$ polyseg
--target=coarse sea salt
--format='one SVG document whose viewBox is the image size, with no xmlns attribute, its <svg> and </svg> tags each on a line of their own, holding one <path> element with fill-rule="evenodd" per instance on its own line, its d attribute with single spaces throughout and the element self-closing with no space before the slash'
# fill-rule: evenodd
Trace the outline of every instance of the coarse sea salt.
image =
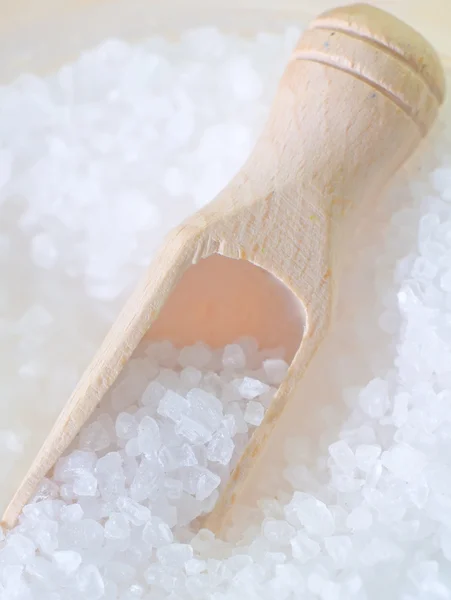
<svg viewBox="0 0 451 600">
<path fill-rule="evenodd" d="M 239 546 L 215 538 L 211 532 L 196 529 L 196 517 L 211 508 L 256 420 L 253 402 L 266 408 L 264 386 L 278 386 L 288 366 L 264 358 L 258 373 L 243 372 L 243 355 L 262 359 L 248 342 L 223 349 L 220 377 L 231 378 L 216 397 L 208 371 L 209 351 L 206 347 L 185 349 L 177 366 L 178 352 L 168 343 L 148 348 L 149 370 L 136 363 L 133 394 L 125 395 L 124 378 L 80 435 L 72 455 L 60 461 L 53 480 L 43 481 L 34 504 L 26 506 L 17 528 L 0 535 L 0 598 L 7 600 L 134 600 L 310 598 L 324 600 L 405 600 L 450 598 L 451 561 L 450 384 L 451 334 L 449 330 L 451 227 L 451 105 L 447 102 L 428 154 L 378 202 L 345 239 L 348 248 L 337 311 L 340 318 L 305 377 L 303 388 L 286 413 L 294 439 L 287 441 L 285 469 L 273 463 L 279 477 L 263 512 Z M 0 291 L 2 341 L 7 349 L 0 373 L 2 387 L 0 444 L 2 481 L 34 452 L 32 428 L 47 429 L 113 317 L 132 281 L 147 263 L 157 243 L 170 226 L 210 198 L 242 163 L 267 111 L 269 96 L 299 31 L 289 30 L 283 35 L 263 34 L 246 41 L 209 29 L 187 33 L 176 45 L 158 38 L 136 46 L 110 40 L 45 80 L 28 75 L 0 90 L 0 236 L 0 266 L 10 284 Z M 174 432 L 180 420 L 157 411 L 169 389 L 185 399 L 188 391 L 203 387 L 221 403 L 200 420 L 197 408 L 184 405 L 182 431 Z M 157 433 L 150 420 L 167 423 Z M 271 464 L 265 464 L 265 475 L 271 480 Z"/>
</svg>

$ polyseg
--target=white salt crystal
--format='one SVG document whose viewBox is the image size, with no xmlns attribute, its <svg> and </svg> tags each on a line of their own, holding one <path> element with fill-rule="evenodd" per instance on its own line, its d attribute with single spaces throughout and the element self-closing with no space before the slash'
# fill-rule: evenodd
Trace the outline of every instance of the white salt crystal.
<svg viewBox="0 0 451 600">
<path fill-rule="evenodd" d="M 372 418 L 382 418 L 388 409 L 390 404 L 388 392 L 388 386 L 386 382 L 381 379 L 374 379 L 361 391 L 359 400 L 361 408 L 366 414 Z"/>
<path fill-rule="evenodd" d="M 189 403 L 189 416 L 193 419 L 201 423 L 212 432 L 218 428 L 221 422 L 223 415 L 223 410 L 222 403 L 214 395 L 199 388 L 195 388 L 188 391 L 186 398 Z"/>
<path fill-rule="evenodd" d="M 135 418 L 132 414 L 126 412 L 122 412 L 117 415 L 115 426 L 117 436 L 121 439 L 128 440 L 136 436 L 138 432 L 138 424 Z"/>
<path fill-rule="evenodd" d="M 140 421 L 138 429 L 138 442 L 140 450 L 143 454 L 151 455 L 157 452 L 161 445 L 161 440 L 159 427 L 157 422 L 153 418 L 146 416 Z"/>
<path fill-rule="evenodd" d="M 196 575 L 203 572 L 207 569 L 207 562 L 203 560 L 200 560 L 196 558 L 190 558 L 185 564 L 185 570 L 188 575 Z"/>
<path fill-rule="evenodd" d="M 188 467 L 196 465 L 198 461 L 191 446 L 186 443 L 178 447 L 162 447 L 159 453 L 159 459 L 163 465 L 164 469 L 168 472 L 172 471 L 181 467 Z"/>
<path fill-rule="evenodd" d="M 126 455 L 131 458 L 138 457 L 142 452 L 138 437 L 133 437 L 126 442 L 125 449 Z"/>
<path fill-rule="evenodd" d="M 245 368 L 246 364 L 246 357 L 244 352 L 242 348 L 239 344 L 231 344 L 224 347 L 222 361 L 224 368 L 241 369 Z"/>
<path fill-rule="evenodd" d="M 96 452 L 107 449 L 111 442 L 109 434 L 101 422 L 95 420 L 95 422 L 83 428 L 80 434 L 80 449 L 87 450 L 91 450 Z"/>
<path fill-rule="evenodd" d="M 173 535 L 171 530 L 167 524 L 159 517 L 151 517 L 147 522 L 143 530 L 142 537 L 145 543 L 155 548 L 159 548 L 168 544 L 171 544 L 173 540 Z"/>
<path fill-rule="evenodd" d="M 356 448 L 355 455 L 356 464 L 359 469 L 366 473 L 370 471 L 374 466 L 380 455 L 382 450 L 379 445 L 361 444 Z"/>
<path fill-rule="evenodd" d="M 148 508 L 142 505 L 128 497 L 122 496 L 117 499 L 116 503 L 117 507 L 121 512 L 132 524 L 136 525 L 140 525 L 147 522 L 150 518 L 151 512 Z"/>
<path fill-rule="evenodd" d="M 160 401 L 158 408 L 158 414 L 171 419 L 178 424 L 184 415 L 190 408 L 190 404 L 188 400 L 179 394 L 171 390 L 167 390 L 165 394 Z"/>
<path fill-rule="evenodd" d="M 234 381 L 234 383 L 238 389 L 240 393 L 243 398 L 251 400 L 268 391 L 269 390 L 269 386 L 263 382 L 257 379 L 250 377 L 245 377 L 242 379 L 238 379 Z"/>
<path fill-rule="evenodd" d="M 83 597 L 90 600 L 98 600 L 104 595 L 104 582 L 100 573 L 97 567 L 93 565 L 87 565 L 79 568 L 77 575 L 77 588 L 84 595 Z"/>
<path fill-rule="evenodd" d="M 59 570 L 60 570 L 66 574 L 69 575 L 73 574 L 78 568 L 81 565 L 82 559 L 81 555 L 77 552 L 69 550 L 62 551 L 58 551 L 54 552 L 53 556 L 53 560 Z"/>
<path fill-rule="evenodd" d="M 213 432 L 211 428 L 207 428 L 204 424 L 185 415 L 181 415 L 180 419 L 175 426 L 175 433 L 185 438 L 193 445 L 204 444 L 211 440 Z"/>
<path fill-rule="evenodd" d="M 95 496 L 97 491 L 97 487 L 98 483 L 96 477 L 91 473 L 86 471 L 78 473 L 76 478 L 73 484 L 73 491 L 76 496 Z"/>
<path fill-rule="evenodd" d="M 331 457 L 337 466 L 343 471 L 348 472 L 352 472 L 356 465 L 356 458 L 349 445 L 345 440 L 339 440 L 329 446 L 329 453 Z"/>
<path fill-rule="evenodd" d="M 207 469 L 202 469 L 199 477 L 197 482 L 197 486 L 195 495 L 197 500 L 202 501 L 211 496 L 214 490 L 220 485 L 221 481 L 220 477 L 214 473 Z M 200 471 L 201 468 L 198 467 Z"/>
<path fill-rule="evenodd" d="M 305 563 L 313 559 L 318 556 L 321 550 L 320 546 L 317 542 L 313 540 L 306 534 L 300 531 L 290 542 L 291 544 L 293 557 L 300 562 Z"/>
<path fill-rule="evenodd" d="M 87 472 L 88 473 L 92 472 L 95 462 L 97 459 L 95 452 L 90 452 L 78 450 L 74 450 L 69 456 L 59 459 L 54 470 L 54 479 L 57 481 L 70 482 L 80 474 Z"/>
<path fill-rule="evenodd" d="M 157 407 L 160 401 L 163 397 L 166 392 L 166 388 L 158 381 L 155 380 L 150 382 L 144 391 L 140 399 L 140 403 L 145 406 Z"/>
<path fill-rule="evenodd" d="M 180 352 L 178 359 L 178 361 L 181 367 L 186 367 L 191 366 L 196 368 L 201 369 L 207 366 L 210 361 L 212 357 L 211 351 L 208 347 L 201 343 L 194 344 L 196 345 L 183 348 Z"/>
<path fill-rule="evenodd" d="M 321 501 L 311 495 L 296 491 L 291 501 L 287 507 L 288 511 L 287 518 L 294 513 L 299 521 L 309 533 L 324 536 L 329 536 L 334 532 L 335 526 L 333 516 L 327 506 Z"/>
<path fill-rule="evenodd" d="M 175 568 L 185 567 L 184 566 L 193 556 L 193 549 L 190 545 L 186 544 L 173 543 L 159 548 L 157 549 L 157 560 L 164 566 Z"/>
<path fill-rule="evenodd" d="M 293 526 L 286 522 L 287 521 L 272 519 L 266 519 L 262 526 L 262 531 L 263 535 L 267 540 L 276 545 L 284 545 L 289 543 L 294 536 L 296 532 Z"/>
<path fill-rule="evenodd" d="M 112 539 L 126 539 L 130 534 L 130 529 L 129 522 L 123 514 L 117 513 L 111 513 L 105 524 L 105 537 Z"/>
<path fill-rule="evenodd" d="M 280 385 L 285 378 L 287 374 L 288 368 L 288 364 L 284 360 L 280 359 L 272 358 L 274 359 L 268 359 L 263 362 L 263 366 L 266 376 L 268 383 L 275 385 Z"/>
<path fill-rule="evenodd" d="M 374 566 L 382 562 L 400 561 L 403 557 L 403 552 L 396 544 L 389 540 L 382 538 L 376 536 L 369 542 L 360 555 L 360 559 L 362 563 L 368 566 Z"/>
<path fill-rule="evenodd" d="M 66 521 L 70 522 L 77 521 L 83 518 L 84 513 L 82 507 L 78 504 L 71 504 L 62 507 L 60 513 L 60 517 L 62 521 Z"/>
<path fill-rule="evenodd" d="M 327 537 L 324 542 L 326 550 L 334 562 L 337 568 L 342 569 L 347 565 L 347 561 L 351 554 L 353 545 L 350 537 L 343 535 L 335 535 L 337 536 Z"/>
<path fill-rule="evenodd" d="M 207 446 L 207 456 L 208 460 L 225 465 L 229 464 L 231 460 L 235 446 L 229 432 L 222 430 L 215 433 Z"/>
<path fill-rule="evenodd" d="M 420 452 L 407 444 L 400 444 L 393 447 L 389 450 L 383 453 L 381 459 L 383 465 L 396 476 L 403 480 L 410 481 L 416 478 L 422 472 L 426 465 L 426 459 L 423 453 Z"/>
<path fill-rule="evenodd" d="M 196 387 L 200 384 L 202 377 L 202 372 L 198 369 L 192 366 L 188 366 L 183 369 L 180 373 L 180 378 L 181 384 L 185 386 L 190 389 Z"/>
<path fill-rule="evenodd" d="M 373 521 L 371 512 L 366 508 L 362 506 L 358 506 L 353 509 L 347 518 L 346 523 L 347 527 L 352 530 L 356 531 L 367 530 L 371 526 Z"/>
<path fill-rule="evenodd" d="M 7 548 L 13 549 L 18 558 L 21 563 L 26 563 L 34 558 L 36 547 L 32 540 L 25 536 L 20 533 L 14 532 L 7 537 Z"/>
<path fill-rule="evenodd" d="M 166 477 L 164 483 L 165 492 L 168 499 L 172 500 L 176 500 L 180 498 L 183 490 L 183 485 L 181 481 L 177 479 L 169 477 Z"/>
<path fill-rule="evenodd" d="M 247 403 L 244 414 L 244 418 L 246 422 L 252 425 L 256 426 L 260 425 L 263 420 L 265 411 L 263 406 L 260 402 L 252 401 L 252 400 Z"/>
</svg>

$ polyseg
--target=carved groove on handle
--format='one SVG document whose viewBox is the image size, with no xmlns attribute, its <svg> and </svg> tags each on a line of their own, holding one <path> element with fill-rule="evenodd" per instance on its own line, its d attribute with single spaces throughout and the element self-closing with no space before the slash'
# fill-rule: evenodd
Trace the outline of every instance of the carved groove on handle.
<svg viewBox="0 0 451 600">
<path fill-rule="evenodd" d="M 427 134 L 428 129 L 415 115 L 411 107 L 389 89 L 378 82 L 370 78 L 366 75 L 354 69 L 350 66 L 340 63 L 338 57 L 333 56 L 316 51 L 299 50 L 293 53 L 291 60 L 303 60 L 322 64 L 335 69 L 340 70 L 365 83 L 369 86 L 389 99 L 399 107 L 415 124 L 423 137 Z"/>
</svg>

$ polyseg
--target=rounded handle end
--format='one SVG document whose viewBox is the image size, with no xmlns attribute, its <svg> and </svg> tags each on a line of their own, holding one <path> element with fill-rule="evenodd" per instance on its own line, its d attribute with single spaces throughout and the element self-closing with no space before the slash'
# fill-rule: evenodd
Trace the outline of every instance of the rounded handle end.
<svg viewBox="0 0 451 600">
<path fill-rule="evenodd" d="M 312 21 L 293 54 L 294 59 L 318 62 L 343 71 L 365 82 L 375 90 L 389 98 L 410 117 L 414 120 L 423 135 L 427 133 L 436 116 L 445 94 L 445 78 L 441 62 L 435 51 L 426 39 L 410 26 L 385 11 L 366 4 L 355 4 L 334 9 L 324 13 Z"/>
</svg>

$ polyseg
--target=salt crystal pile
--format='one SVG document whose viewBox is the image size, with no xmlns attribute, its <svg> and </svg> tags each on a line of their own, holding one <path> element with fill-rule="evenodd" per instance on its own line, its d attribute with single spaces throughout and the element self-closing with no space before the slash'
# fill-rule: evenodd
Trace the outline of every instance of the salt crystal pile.
<svg viewBox="0 0 451 600">
<path fill-rule="evenodd" d="M 69 588 L 74 598 L 138 598 L 157 587 L 163 593 L 182 584 L 187 567 L 197 576 L 201 573 L 194 565 L 194 548 L 189 542 L 196 535 L 195 519 L 211 510 L 235 463 L 266 410 L 259 398 L 264 394 L 266 399 L 277 390 L 262 379 L 265 352 L 259 352 L 255 341 L 243 339 L 242 346 L 239 342 L 214 351 L 202 343 L 178 350 L 169 342 L 150 344 L 142 343 L 93 417 L 80 433 L 75 447 L 57 462 L 51 480 L 45 480 L 38 491 L 34 502 L 26 507 L 18 525 L 0 546 L 0 581 L 5 581 L 2 598 L 13 598 L 18 585 L 23 598 L 40 598 L 49 593 L 62 594 Z M 245 354 L 249 344 L 256 349 L 252 357 Z M 239 414 L 242 428 L 239 432 L 234 418 Z M 272 537 L 269 523 L 267 536 Z"/>
<path fill-rule="evenodd" d="M 5 359 L 0 362 L 0 446 L 3 459 L 0 463 L 0 507 L 5 505 L 36 452 L 139 276 L 143 273 L 164 236 L 175 225 L 213 198 L 243 164 L 264 122 L 279 77 L 300 31 L 293 27 L 280 36 L 263 34 L 253 39 L 221 34 L 214 27 L 185 32 L 176 42 L 156 37 L 134 46 L 119 40 L 108 40 L 46 78 L 25 74 L 9 85 L 0 87 L 0 270 L 4 284 L 0 290 L 0 348 Z M 45 395 L 45 402 L 35 401 Z"/>
<path fill-rule="evenodd" d="M 209 370 L 208 349 L 191 348 L 177 354 L 168 343 L 145 349 L 131 365 L 133 379 L 125 374 L 77 440 L 78 445 L 58 465 L 54 480 L 44 481 L 34 503 L 25 507 L 19 526 L 5 535 L 0 529 L 0 598 L 7 600 L 95 600 L 179 600 L 304 599 L 321 600 L 445 600 L 451 597 L 451 444 L 450 383 L 451 335 L 449 317 L 451 282 L 451 105 L 448 101 L 427 156 L 399 180 L 346 238 L 349 256 L 343 276 L 337 313 L 341 316 L 321 350 L 321 364 L 313 362 L 287 417 L 295 437 L 286 441 L 285 466 L 278 468 L 281 486 L 260 502 L 261 515 L 238 546 L 216 539 L 210 531 L 196 529 L 196 516 L 210 509 L 250 433 L 269 404 L 264 386 L 278 386 L 287 366 L 259 355 L 259 372 L 249 372 L 237 347 L 223 349 L 219 383 Z M 24 294 L 15 284 L 0 292 L 0 329 L 9 346 L 1 382 L 9 395 L 35 400 L 46 372 L 58 379 L 45 391 L 50 403 L 72 385 L 84 357 L 92 351 L 117 306 L 116 301 L 152 251 L 155 240 L 162 235 L 177 207 L 177 220 L 205 201 L 218 182 L 237 166 L 234 157 L 243 157 L 267 108 L 268 91 L 276 79 L 292 38 L 262 34 L 250 42 L 205 31 L 186 34 L 178 47 L 157 39 L 140 46 L 105 45 L 46 81 L 28 77 L 0 92 L 9 109 L 0 113 L 0 135 L 8 132 L 8 149 L 0 151 L 0 265 L 14 256 L 13 269 L 28 285 Z M 2 477 L 13 456 L 20 456 L 31 423 L 43 423 L 42 408 L 30 410 L 29 422 L 6 415 L 6 399 L 1 410 Z M 160 225 L 153 236 L 138 235 L 141 217 L 149 229 L 157 213 L 143 206 L 139 192 L 158 202 Z M 60 329 L 66 334 L 67 356 L 55 351 L 50 341 Z M 111 237 L 103 228 L 108 197 L 115 216 Z M 126 193 L 135 209 L 122 212 L 115 190 Z M 161 144 L 162 132 L 170 130 L 170 145 Z M 43 284 L 36 283 L 30 256 Z M 85 286 L 86 295 L 76 292 L 77 282 Z M 109 239 L 119 239 L 110 256 Z M 19 237 L 14 218 L 20 209 Z M 271 464 L 263 465 L 269 480 Z M 13 193 L 23 199 L 13 205 Z"/>
</svg>

